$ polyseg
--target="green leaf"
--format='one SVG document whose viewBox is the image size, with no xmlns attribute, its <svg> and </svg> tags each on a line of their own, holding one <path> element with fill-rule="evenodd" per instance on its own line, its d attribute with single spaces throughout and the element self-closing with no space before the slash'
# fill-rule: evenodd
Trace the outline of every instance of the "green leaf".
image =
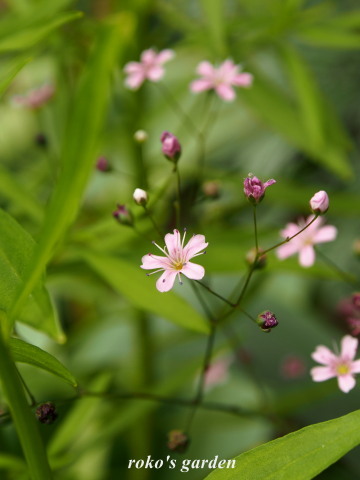
<svg viewBox="0 0 360 480">
<path fill-rule="evenodd" d="M 157 291 L 154 284 L 137 265 L 131 264 L 124 260 L 117 257 L 102 255 L 96 252 L 87 251 L 78 253 L 105 281 L 121 294 L 125 296 L 133 305 L 142 310 L 147 311 L 169 320 L 178 325 L 188 329 L 203 333 L 209 333 L 209 328 L 206 320 L 183 299 L 172 292 L 161 293 Z"/>
<path fill-rule="evenodd" d="M 31 59 L 29 58 L 18 57 L 11 60 L 2 65 L 1 69 L 0 78 L 0 99 L 14 78 L 17 74 Z"/>
<path fill-rule="evenodd" d="M 0 310 L 7 312 L 10 307 L 18 289 L 22 284 L 21 280 L 28 260 L 33 254 L 35 247 L 35 242 L 25 230 L 7 213 L 0 209 L 0 228 L 1 232 L 0 239 Z M 58 341 L 64 341 L 64 335 L 60 327 L 48 293 L 39 279 L 38 283 L 36 284 L 32 295 L 26 298 L 26 307 L 16 319 L 28 324 L 50 335 Z"/>
<path fill-rule="evenodd" d="M 236 464 L 235 468 L 217 469 L 205 478 L 211 480 L 307 480 L 312 479 L 360 443 L 360 409 L 349 414 L 333 420 L 308 426 L 298 431 L 275 440 L 242 454 L 235 458 Z"/>
<path fill-rule="evenodd" d="M 318 26 L 305 29 L 298 33 L 299 39 L 308 44 L 315 46 L 345 49 L 360 49 L 360 34 L 346 30 L 337 29 L 330 25 L 325 26 Z"/>
<path fill-rule="evenodd" d="M 42 230 L 39 236 L 39 243 L 24 275 L 22 287 L 18 291 L 13 301 L 9 316 L 12 321 L 39 280 L 57 245 L 76 216 L 79 209 L 82 196 L 87 184 L 88 178 L 93 171 L 98 148 L 99 138 L 103 128 L 103 122 L 110 95 L 110 79 L 115 66 L 118 62 L 120 46 L 124 47 L 131 36 L 134 25 L 133 17 L 123 14 L 113 18 L 111 22 L 105 24 L 100 27 L 92 54 L 87 64 L 73 102 L 73 110 L 70 116 L 64 140 L 61 157 L 62 168 L 60 177 L 47 211 Z"/>
<path fill-rule="evenodd" d="M 69 22 L 79 18 L 82 16 L 82 12 L 67 12 L 69 13 L 60 14 L 55 18 L 50 20 L 43 24 L 39 25 L 35 25 L 24 30 L 17 30 L 5 37 L 0 39 L 0 53 L 22 50 L 25 50 L 32 47 L 49 35 L 52 31 Z"/>
<path fill-rule="evenodd" d="M 58 360 L 50 354 L 36 346 L 27 343 L 17 338 L 11 338 L 9 342 L 10 351 L 15 362 L 25 363 L 43 369 L 63 379 L 71 385 L 75 387 L 77 386 L 77 382 L 75 378 L 67 368 Z"/>
</svg>

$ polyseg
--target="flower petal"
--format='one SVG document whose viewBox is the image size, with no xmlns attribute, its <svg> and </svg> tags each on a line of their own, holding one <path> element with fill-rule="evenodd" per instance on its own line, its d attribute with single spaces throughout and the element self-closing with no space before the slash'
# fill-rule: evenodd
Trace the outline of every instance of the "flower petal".
<svg viewBox="0 0 360 480">
<path fill-rule="evenodd" d="M 350 369 L 351 367 L 351 372 L 349 373 L 360 373 L 360 360 L 356 360 L 356 361 L 351 362 Z"/>
<path fill-rule="evenodd" d="M 167 62 L 175 57 L 175 53 L 173 50 L 169 49 L 166 49 L 159 52 L 156 58 L 156 62 L 159 64 L 162 64 Z"/>
<path fill-rule="evenodd" d="M 231 86 L 225 84 L 221 84 L 217 86 L 216 85 L 215 90 L 219 97 L 226 101 L 233 101 L 235 98 L 236 97 L 235 92 Z"/>
<path fill-rule="evenodd" d="M 141 86 L 145 79 L 143 72 L 139 72 L 139 73 L 129 75 L 126 79 L 125 81 L 125 85 L 130 89 L 135 90 L 139 88 Z"/>
<path fill-rule="evenodd" d="M 190 83 L 190 90 L 194 93 L 203 92 L 201 91 L 207 90 L 213 88 L 213 82 L 207 79 L 198 79 Z"/>
<path fill-rule="evenodd" d="M 127 63 L 124 67 L 124 72 L 128 74 L 132 74 L 141 72 L 143 71 L 143 67 L 141 63 L 132 61 L 132 62 Z"/>
<path fill-rule="evenodd" d="M 156 269 L 160 268 L 167 269 L 171 268 L 171 266 L 170 262 L 167 257 L 159 256 L 150 253 L 142 257 L 142 264 L 140 267 L 144 269 Z"/>
<path fill-rule="evenodd" d="M 146 74 L 146 77 L 150 80 L 154 82 L 156 82 L 160 80 L 164 75 L 165 72 L 163 67 L 159 65 L 155 65 L 149 69 Z"/>
<path fill-rule="evenodd" d="M 302 247 L 300 251 L 299 252 L 299 261 L 300 265 L 306 268 L 311 266 L 314 264 L 315 260 L 315 251 L 312 245 L 307 245 L 303 247 Z"/>
<path fill-rule="evenodd" d="M 141 54 L 141 63 L 148 65 L 152 64 L 157 61 L 156 60 L 157 54 L 154 49 L 146 49 L 148 50 L 144 50 Z"/>
<path fill-rule="evenodd" d="M 285 259 L 293 255 L 298 252 L 298 245 L 294 242 L 290 242 L 283 245 L 282 245 L 276 249 L 276 253 L 277 257 L 281 260 Z"/>
<path fill-rule="evenodd" d="M 353 389 L 356 383 L 355 378 L 350 374 L 346 375 L 342 375 L 338 377 L 338 385 L 340 389 L 341 390 L 345 393 L 347 393 L 352 389 Z"/>
<path fill-rule="evenodd" d="M 318 345 L 316 349 L 311 355 L 312 358 L 317 362 L 324 365 L 329 365 L 337 361 L 338 357 L 329 349 L 325 346 L 321 345 Z"/>
<path fill-rule="evenodd" d="M 322 243 L 332 241 L 336 239 L 337 233 L 337 228 L 333 226 L 329 225 L 322 227 L 314 234 L 314 243 Z"/>
<path fill-rule="evenodd" d="M 176 229 L 174 229 L 174 233 L 170 235 L 170 233 L 165 235 L 165 241 L 170 257 L 176 257 L 181 250 L 182 250 L 181 243 L 180 232 Z"/>
<path fill-rule="evenodd" d="M 253 75 L 249 73 L 244 73 L 246 72 L 236 75 L 232 82 L 233 84 L 234 85 L 242 87 L 249 87 L 252 85 L 253 79 Z"/>
<path fill-rule="evenodd" d="M 205 236 L 203 235 L 197 234 L 192 237 L 184 248 L 183 250 L 184 256 L 186 261 L 190 260 L 194 255 L 200 252 L 205 249 L 208 245 L 208 244 L 205 240 Z"/>
<path fill-rule="evenodd" d="M 200 265 L 191 262 L 187 262 L 183 267 L 181 271 L 184 275 L 185 275 L 190 279 L 199 280 L 203 278 L 205 274 L 205 268 Z"/>
<path fill-rule="evenodd" d="M 170 291 L 174 284 L 175 278 L 178 272 L 174 270 L 166 270 L 159 278 L 156 283 L 156 287 L 158 291 L 163 292 L 165 292 Z"/>
<path fill-rule="evenodd" d="M 344 336 L 341 342 L 341 358 L 343 359 L 352 360 L 355 358 L 356 352 L 358 345 L 358 340 L 350 335 L 345 335 L 347 336 Z"/>
<path fill-rule="evenodd" d="M 196 72 L 200 75 L 207 77 L 213 77 L 214 75 L 214 68 L 212 64 L 210 62 L 206 61 L 203 61 L 199 63 L 196 69 Z"/>
<path fill-rule="evenodd" d="M 328 367 L 315 367 L 310 370 L 311 377 L 312 375 L 312 380 L 316 382 L 319 382 L 327 380 L 336 376 L 336 374 L 332 368 Z"/>
</svg>

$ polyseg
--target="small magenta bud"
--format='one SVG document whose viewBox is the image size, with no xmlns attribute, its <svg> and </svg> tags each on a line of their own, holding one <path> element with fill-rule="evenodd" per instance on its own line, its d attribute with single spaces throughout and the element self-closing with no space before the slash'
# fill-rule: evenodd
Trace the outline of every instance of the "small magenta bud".
<svg viewBox="0 0 360 480">
<path fill-rule="evenodd" d="M 352 304 L 353 304 L 355 308 L 360 310 L 360 293 L 358 292 L 357 292 L 352 295 Z"/>
<path fill-rule="evenodd" d="M 46 136 L 42 133 L 38 133 L 35 137 L 35 142 L 39 147 L 46 148 L 48 145 L 48 140 Z"/>
<path fill-rule="evenodd" d="M 186 433 L 181 430 L 173 430 L 168 433 L 168 440 L 167 445 L 170 450 L 179 453 L 184 453 L 187 449 L 189 445 L 190 441 L 190 440 Z"/>
<path fill-rule="evenodd" d="M 125 205 L 121 205 L 117 204 L 117 208 L 113 213 L 113 217 L 120 223 L 124 225 L 131 226 L 133 225 L 133 216 L 131 212 L 127 209 Z"/>
<path fill-rule="evenodd" d="M 136 188 L 133 194 L 133 198 L 135 202 L 139 205 L 146 205 L 148 201 L 148 195 L 146 191 L 142 189 L 138 188 Z"/>
<path fill-rule="evenodd" d="M 134 134 L 134 140 L 139 143 L 143 143 L 147 141 L 148 137 L 148 133 L 144 130 L 140 129 L 141 130 L 137 130 Z"/>
<path fill-rule="evenodd" d="M 40 422 L 44 424 L 51 424 L 57 419 L 58 415 L 54 404 L 50 402 L 46 402 L 38 406 L 35 413 L 36 416 L 39 421 Z"/>
<path fill-rule="evenodd" d="M 267 263 L 267 258 L 266 254 L 262 255 L 262 250 L 260 249 L 258 250 L 258 254 L 256 248 L 252 248 L 252 249 L 248 251 L 245 258 L 248 265 L 254 268 L 255 269 L 262 269 L 266 267 Z"/>
<path fill-rule="evenodd" d="M 162 133 L 162 134 L 160 139 L 162 143 L 162 152 L 168 160 L 172 161 L 175 163 L 178 161 L 181 155 L 181 146 L 176 136 L 166 131 Z"/>
<path fill-rule="evenodd" d="M 210 181 L 208 181 L 203 184 L 202 187 L 203 192 L 205 196 L 212 199 L 216 199 L 219 198 L 220 194 L 220 185 L 218 181 L 214 180 Z"/>
<path fill-rule="evenodd" d="M 271 331 L 271 329 L 276 327 L 278 324 L 278 322 L 275 315 L 270 311 L 265 311 L 261 313 L 260 313 L 257 318 L 257 322 L 260 327 L 263 331 L 267 333 Z"/>
<path fill-rule="evenodd" d="M 102 157 L 99 157 L 96 163 L 96 169 L 102 172 L 107 172 L 111 170 L 110 164 L 105 156 L 100 156 Z"/>
<path fill-rule="evenodd" d="M 264 183 L 250 173 L 246 179 L 245 177 L 244 184 L 244 191 L 245 195 L 252 204 L 256 205 L 261 202 L 264 197 L 266 188 L 276 182 L 273 178 Z"/>
<path fill-rule="evenodd" d="M 329 207 L 329 198 L 326 192 L 324 191 L 319 191 L 311 198 L 310 203 L 310 207 L 313 213 L 315 214 L 322 215 L 326 213 Z"/>
</svg>

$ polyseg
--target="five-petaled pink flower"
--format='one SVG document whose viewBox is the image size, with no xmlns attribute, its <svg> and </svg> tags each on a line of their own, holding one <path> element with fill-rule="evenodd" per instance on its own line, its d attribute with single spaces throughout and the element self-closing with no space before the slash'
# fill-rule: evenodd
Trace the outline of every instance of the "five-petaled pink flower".
<svg viewBox="0 0 360 480">
<path fill-rule="evenodd" d="M 318 346 L 313 354 L 311 355 L 314 360 L 324 366 L 311 368 L 311 374 L 313 381 L 319 382 L 327 380 L 334 377 L 338 377 L 338 384 L 340 389 L 347 394 L 355 385 L 355 379 L 353 374 L 360 373 L 360 360 L 354 360 L 358 344 L 358 340 L 348 335 L 341 340 L 341 351 L 339 355 L 336 355 L 326 347 L 322 345 Z"/>
<path fill-rule="evenodd" d="M 143 51 L 140 58 L 140 62 L 135 62 L 133 61 L 126 64 L 124 68 L 125 73 L 128 75 L 125 81 L 125 85 L 130 89 L 135 90 L 139 88 L 146 79 L 147 79 L 153 82 L 159 82 L 163 77 L 165 72 L 164 71 L 163 64 L 172 59 L 175 55 L 174 51 L 167 49 L 163 50 L 158 53 L 153 49 L 148 49 Z"/>
<path fill-rule="evenodd" d="M 179 231 L 175 229 L 173 234 L 168 233 L 165 237 L 165 242 L 166 246 L 162 248 L 154 242 L 153 243 L 164 253 L 165 257 L 154 255 L 150 253 L 142 257 L 142 263 L 141 268 L 146 269 L 157 269 L 148 275 L 162 271 L 163 273 L 156 282 L 157 289 L 161 292 L 169 291 L 173 286 L 176 276 L 178 276 L 181 285 L 181 273 L 190 279 L 199 280 L 203 278 L 205 273 L 204 267 L 189 261 L 192 258 L 205 253 L 203 250 L 207 247 L 208 243 L 205 242 L 205 236 L 197 234 L 193 236 L 185 246 L 184 245 L 186 230 L 181 240 Z"/>
<path fill-rule="evenodd" d="M 240 74 L 240 66 L 234 64 L 233 60 L 225 60 L 218 68 L 214 67 L 209 61 L 202 61 L 197 67 L 197 72 L 202 78 L 193 81 L 190 86 L 191 91 L 195 93 L 201 92 L 207 90 L 214 89 L 219 97 L 226 101 L 231 101 L 235 99 L 235 92 L 232 86 L 243 87 L 247 87 L 251 86 L 254 77 L 249 73 L 244 72 Z"/>
<path fill-rule="evenodd" d="M 330 225 L 322 226 L 324 221 L 322 217 L 318 217 L 311 225 L 298 235 L 286 243 L 277 248 L 277 255 L 279 259 L 284 259 L 297 253 L 299 253 L 299 264 L 304 267 L 309 267 L 313 265 L 315 261 L 315 255 L 314 244 L 323 243 L 333 241 L 337 235 L 337 231 L 336 227 Z M 300 220 L 298 224 L 292 223 L 288 223 L 285 228 L 280 233 L 284 240 L 293 236 L 313 220 L 314 214 L 305 220 Z"/>
</svg>

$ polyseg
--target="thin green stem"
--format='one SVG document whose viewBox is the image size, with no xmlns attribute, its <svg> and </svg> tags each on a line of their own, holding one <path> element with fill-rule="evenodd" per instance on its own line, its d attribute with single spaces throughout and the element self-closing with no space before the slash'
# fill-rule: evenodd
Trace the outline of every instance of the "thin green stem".
<svg viewBox="0 0 360 480">
<path fill-rule="evenodd" d="M 209 286 L 198 280 L 195 281 L 204 288 L 210 293 L 223 301 L 233 308 L 237 305 L 233 303 L 227 299 L 210 288 Z"/>
<path fill-rule="evenodd" d="M 257 256 L 259 251 L 258 240 L 257 221 L 256 210 L 256 205 L 254 205 L 253 208 L 253 214 L 254 228 L 255 242 L 256 254 Z"/>
<path fill-rule="evenodd" d="M 177 197 L 175 202 L 176 218 L 176 225 L 178 229 L 181 229 L 181 184 L 180 173 L 178 168 L 177 163 L 175 163 L 174 168 L 174 173 L 176 177 L 176 187 Z"/>
<path fill-rule="evenodd" d="M 46 453 L 35 418 L 26 400 L 25 393 L 16 368 L 3 338 L 2 332 L 0 330 L 0 377 L 2 384 L 3 390 L 8 402 L 8 406 L 28 465 L 29 475 L 32 480 L 51 480 L 53 477 L 47 458 Z"/>
<path fill-rule="evenodd" d="M 143 204 L 144 205 L 142 205 L 153 226 L 154 228 L 161 238 L 162 240 L 164 237 L 164 236 L 154 219 L 150 211 L 147 207 L 147 206 Z"/>
<path fill-rule="evenodd" d="M 300 234 L 310 226 L 318 217 L 318 215 L 315 215 L 313 219 L 306 225 L 300 230 L 297 233 L 290 237 L 288 237 L 283 241 L 271 247 L 266 250 L 261 252 L 261 256 L 262 256 L 276 248 L 288 242 Z"/>
</svg>

